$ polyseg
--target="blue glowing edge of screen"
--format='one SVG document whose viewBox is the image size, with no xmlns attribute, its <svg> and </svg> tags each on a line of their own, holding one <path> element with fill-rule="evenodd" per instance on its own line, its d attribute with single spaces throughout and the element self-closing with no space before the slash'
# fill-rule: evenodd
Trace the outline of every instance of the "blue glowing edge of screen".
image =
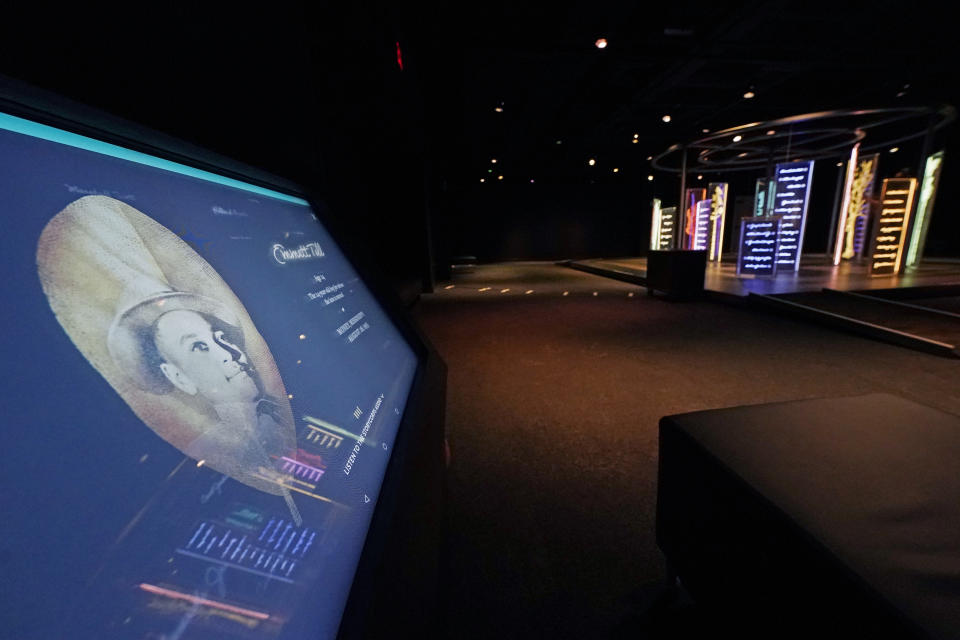
<svg viewBox="0 0 960 640">
<path fill-rule="evenodd" d="M 168 171 L 236 188 L 260 195 L 303 206 L 309 206 L 308 202 L 301 198 L 251 184 L 214 173 L 133 150 L 0 112 L 0 129 L 6 130 L 93 152 Z"/>
</svg>

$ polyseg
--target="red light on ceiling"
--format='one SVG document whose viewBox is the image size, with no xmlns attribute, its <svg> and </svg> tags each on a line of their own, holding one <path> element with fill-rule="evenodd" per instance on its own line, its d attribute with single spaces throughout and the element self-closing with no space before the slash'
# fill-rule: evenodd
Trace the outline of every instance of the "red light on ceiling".
<svg viewBox="0 0 960 640">
<path fill-rule="evenodd" d="M 403 72 L 403 66 L 402 53 L 399 41 L 394 44 L 396 44 L 396 58 L 399 69 Z"/>
</svg>

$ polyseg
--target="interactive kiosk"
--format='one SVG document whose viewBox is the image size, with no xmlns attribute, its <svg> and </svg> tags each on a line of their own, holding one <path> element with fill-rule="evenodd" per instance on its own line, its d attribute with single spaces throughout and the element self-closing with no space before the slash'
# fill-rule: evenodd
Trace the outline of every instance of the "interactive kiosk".
<svg viewBox="0 0 960 640">
<path fill-rule="evenodd" d="M 0 237 L 4 299 L 2 350 L 7 375 L 2 433 L 4 534 L 0 547 L 4 569 L 0 635 L 21 640 L 63 638 L 287 639 L 438 633 L 438 582 L 443 494 L 443 364 L 359 257 L 355 242 L 340 232 L 322 202 L 287 182 L 64 100 L 4 82 L 0 86 L 0 188 L 5 217 Z"/>
</svg>

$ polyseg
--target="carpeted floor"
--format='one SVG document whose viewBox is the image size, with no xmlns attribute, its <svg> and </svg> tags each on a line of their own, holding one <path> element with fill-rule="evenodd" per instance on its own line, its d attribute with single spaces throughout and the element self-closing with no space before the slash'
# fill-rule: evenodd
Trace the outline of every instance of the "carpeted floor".
<svg viewBox="0 0 960 640">
<path fill-rule="evenodd" d="M 648 297 L 634 286 L 544 263 L 481 266 L 423 297 L 414 314 L 449 366 L 447 426 L 451 449 L 448 602 L 450 635 L 457 638 L 570 637 L 680 637 L 710 626 L 689 602 L 664 603 L 659 585 L 664 577 L 664 560 L 654 540 L 658 419 L 670 413 L 774 401 L 886 391 L 960 415 L 960 362 L 881 343 L 784 318 L 706 302 L 672 303 Z"/>
</svg>

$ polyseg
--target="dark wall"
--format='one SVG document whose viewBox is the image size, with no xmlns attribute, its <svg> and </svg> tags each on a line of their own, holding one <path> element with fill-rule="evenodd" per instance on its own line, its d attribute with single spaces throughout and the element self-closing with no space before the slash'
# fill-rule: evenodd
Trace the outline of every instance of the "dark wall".
<svg viewBox="0 0 960 640">
<path fill-rule="evenodd" d="M 0 24 L 0 73 L 196 144 L 299 183 L 322 196 L 337 219 L 359 239 L 358 244 L 406 297 L 419 292 L 423 281 L 425 248 L 421 101 L 415 63 L 411 58 L 402 73 L 396 62 L 395 44 L 404 25 L 381 4 L 280 2 L 254 6 L 220 1 L 147 8 L 137 5 L 67 4 L 51 8 L 25 2 L 8 7 Z"/>
</svg>

